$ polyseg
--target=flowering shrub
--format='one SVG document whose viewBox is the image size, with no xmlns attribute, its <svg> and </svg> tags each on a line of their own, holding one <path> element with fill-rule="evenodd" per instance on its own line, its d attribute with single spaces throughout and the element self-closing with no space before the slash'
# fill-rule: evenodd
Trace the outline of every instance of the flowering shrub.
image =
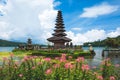
<svg viewBox="0 0 120 80">
<path fill-rule="evenodd" d="M 62 56 L 61 57 L 57 57 L 54 59 L 41 57 L 33 56 L 24 56 L 24 57 L 21 61 L 17 61 L 13 60 L 14 55 L 12 53 L 9 58 L 4 57 L 2 66 L 0 66 L 0 80 L 119 80 L 120 78 L 120 74 L 118 74 L 120 71 L 120 65 L 118 64 L 115 65 L 115 66 L 111 64 L 109 59 L 104 60 L 101 64 L 100 68 L 95 67 L 97 66 L 91 67 L 87 64 L 85 62 L 83 57 L 79 57 L 76 59 L 72 59 L 72 58 L 70 55 L 68 59 L 66 59 L 66 54 L 62 54 Z"/>
</svg>

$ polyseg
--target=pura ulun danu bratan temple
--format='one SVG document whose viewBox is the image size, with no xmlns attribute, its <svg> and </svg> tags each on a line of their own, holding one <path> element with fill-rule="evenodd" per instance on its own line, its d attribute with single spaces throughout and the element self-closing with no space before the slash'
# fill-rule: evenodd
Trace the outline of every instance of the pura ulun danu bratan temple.
<svg viewBox="0 0 120 80">
<path fill-rule="evenodd" d="M 55 26 L 56 24 L 54 32 L 52 35 L 54 36 L 47 39 L 47 40 L 53 43 L 54 43 L 54 48 L 58 48 L 57 49 L 61 48 L 65 48 L 65 43 L 69 43 L 67 42 L 73 41 L 71 39 L 66 37 L 67 35 L 65 32 L 65 31 L 64 27 L 65 29 L 62 16 L 62 12 L 60 11 L 58 11 L 56 22 Z"/>
</svg>

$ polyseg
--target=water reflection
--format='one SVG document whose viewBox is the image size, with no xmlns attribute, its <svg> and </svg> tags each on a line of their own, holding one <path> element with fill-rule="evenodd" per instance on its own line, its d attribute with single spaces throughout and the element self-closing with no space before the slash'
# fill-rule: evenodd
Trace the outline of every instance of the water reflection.
<svg viewBox="0 0 120 80">
<path fill-rule="evenodd" d="M 16 47 L 0 47 L 0 52 L 10 52 Z"/>
</svg>

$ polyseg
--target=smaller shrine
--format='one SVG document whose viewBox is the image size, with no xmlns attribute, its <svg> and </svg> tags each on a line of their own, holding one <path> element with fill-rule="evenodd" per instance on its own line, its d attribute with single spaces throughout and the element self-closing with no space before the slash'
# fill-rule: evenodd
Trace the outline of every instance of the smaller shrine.
<svg viewBox="0 0 120 80">
<path fill-rule="evenodd" d="M 42 47 L 39 45 L 32 44 L 32 39 L 28 38 L 27 43 L 25 44 L 19 44 L 18 47 L 19 50 L 38 50 Z"/>
<path fill-rule="evenodd" d="M 26 49 L 27 50 L 33 50 L 32 40 L 29 38 L 27 42 Z"/>
</svg>

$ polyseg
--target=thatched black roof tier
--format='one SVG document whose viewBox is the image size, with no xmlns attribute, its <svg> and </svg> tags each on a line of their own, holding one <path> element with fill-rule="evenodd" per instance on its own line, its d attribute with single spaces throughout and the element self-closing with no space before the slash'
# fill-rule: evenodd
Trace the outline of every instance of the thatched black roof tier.
<svg viewBox="0 0 120 80">
<path fill-rule="evenodd" d="M 61 31 L 63 32 L 67 31 L 61 28 L 53 30 L 56 32 Z"/>
<path fill-rule="evenodd" d="M 72 41 L 72 40 L 66 37 L 57 37 L 56 36 L 46 39 L 51 42 L 68 42 Z"/>
<path fill-rule="evenodd" d="M 58 32 L 57 33 L 53 33 L 52 35 L 60 37 L 58 36 L 66 36 L 67 34 L 66 33 Z"/>
</svg>

